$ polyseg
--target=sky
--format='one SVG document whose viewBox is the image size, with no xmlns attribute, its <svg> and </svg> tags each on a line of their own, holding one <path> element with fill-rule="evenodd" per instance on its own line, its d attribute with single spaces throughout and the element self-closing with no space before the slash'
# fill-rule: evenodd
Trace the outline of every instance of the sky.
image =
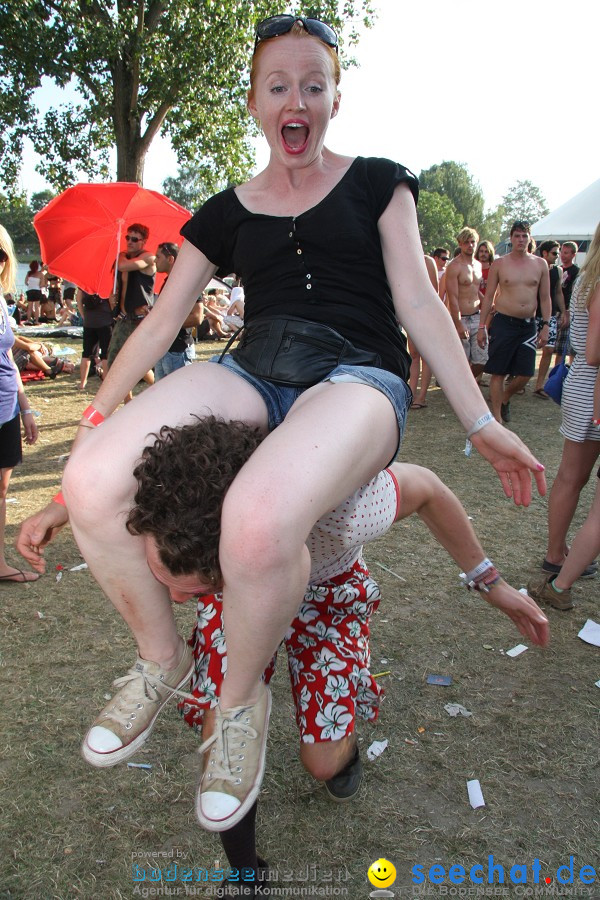
<svg viewBox="0 0 600 900">
<path fill-rule="evenodd" d="M 341 84 L 342 100 L 339 116 L 332 121 L 326 143 L 331 150 L 348 155 L 384 156 L 397 160 L 417 173 L 445 159 L 465 163 L 484 194 L 487 210 L 495 207 L 517 180 L 530 180 L 541 189 L 552 211 L 600 177 L 600 154 L 598 148 L 597 64 L 600 5 L 597 0 L 582 0 L 572 6 L 562 0 L 545 0 L 540 5 L 509 0 L 502 4 L 476 4 L 462 0 L 373 0 L 379 14 L 373 28 L 365 31 L 354 53 L 360 67 L 344 71 Z M 146 161 L 144 185 L 160 191 L 164 177 L 177 173 L 176 157 L 166 141 L 154 142 Z M 29 193 L 47 187 L 35 170 L 35 155 L 28 149 L 22 181 Z M 265 143 L 258 140 L 256 165 L 261 169 L 269 159 Z M 41 90 L 40 106 L 56 101 L 56 88 Z"/>
</svg>

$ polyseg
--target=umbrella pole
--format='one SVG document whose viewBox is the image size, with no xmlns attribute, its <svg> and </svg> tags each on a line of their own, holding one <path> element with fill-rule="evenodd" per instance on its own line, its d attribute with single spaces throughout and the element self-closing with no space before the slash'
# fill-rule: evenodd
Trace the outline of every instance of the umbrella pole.
<svg viewBox="0 0 600 900">
<path fill-rule="evenodd" d="M 119 251 L 123 220 L 121 218 L 118 222 L 117 247 L 114 270 L 113 294 L 116 294 L 117 281 L 118 269 L 118 263 Z"/>
</svg>

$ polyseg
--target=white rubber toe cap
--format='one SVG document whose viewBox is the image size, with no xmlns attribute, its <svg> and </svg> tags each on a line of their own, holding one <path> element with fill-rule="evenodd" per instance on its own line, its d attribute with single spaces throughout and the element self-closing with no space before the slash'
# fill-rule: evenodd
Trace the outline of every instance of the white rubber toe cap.
<svg viewBox="0 0 600 900">
<path fill-rule="evenodd" d="M 201 794 L 200 801 L 201 812 L 206 819 L 217 822 L 226 819 L 232 815 L 241 805 L 240 801 L 231 795 L 216 791 L 208 791 Z"/>
<path fill-rule="evenodd" d="M 99 753 L 108 753 L 120 749 L 123 745 L 119 737 L 107 728 L 100 726 L 93 726 L 87 736 L 86 741 L 87 746 L 93 751 Z"/>
</svg>

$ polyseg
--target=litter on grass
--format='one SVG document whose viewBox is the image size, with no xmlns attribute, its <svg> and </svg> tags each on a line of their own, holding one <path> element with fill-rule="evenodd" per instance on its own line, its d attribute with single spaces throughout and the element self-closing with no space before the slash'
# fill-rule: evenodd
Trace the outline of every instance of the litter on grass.
<svg viewBox="0 0 600 900">
<path fill-rule="evenodd" d="M 457 703 L 449 703 L 444 705 L 444 710 L 452 717 L 456 717 L 459 715 L 466 717 L 470 717 L 474 714 L 469 711 L 463 706 Z"/>
<path fill-rule="evenodd" d="M 578 637 L 584 641 L 594 646 L 600 647 L 600 624 L 596 623 L 594 620 L 588 619 L 578 634 Z"/>
<path fill-rule="evenodd" d="M 383 570 L 392 575 L 403 582 L 406 582 L 406 579 L 396 573 L 384 565 L 378 562 L 375 562 L 375 566 L 376 565 Z"/>
<path fill-rule="evenodd" d="M 388 746 L 388 741 L 387 739 L 383 741 L 375 741 L 371 744 L 367 750 L 367 757 L 370 761 L 374 760 L 382 754 Z"/>
<path fill-rule="evenodd" d="M 153 765 L 149 764 L 139 763 L 130 762 L 126 765 L 131 768 L 135 768 L 147 770 L 151 770 Z"/>
<path fill-rule="evenodd" d="M 426 679 L 428 684 L 444 686 L 448 686 L 452 685 L 452 678 L 448 676 L 436 674 L 429 674 Z"/>
<path fill-rule="evenodd" d="M 88 569 L 88 565 L 87 563 L 83 563 L 69 569 L 69 571 L 74 572 L 80 571 Z"/>
<path fill-rule="evenodd" d="M 467 786 L 469 801 L 473 809 L 476 809 L 486 805 L 483 796 L 479 780 L 474 779 L 467 781 Z"/>
<path fill-rule="evenodd" d="M 509 650 L 505 651 L 505 655 L 513 658 L 519 655 L 528 649 L 526 645 L 519 644 Z"/>
</svg>

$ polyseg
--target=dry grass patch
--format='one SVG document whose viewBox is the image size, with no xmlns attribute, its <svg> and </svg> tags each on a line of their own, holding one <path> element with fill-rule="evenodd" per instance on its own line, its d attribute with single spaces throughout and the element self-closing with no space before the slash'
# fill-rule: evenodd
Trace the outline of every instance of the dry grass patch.
<svg viewBox="0 0 600 900">
<path fill-rule="evenodd" d="M 391 671 L 382 678 L 387 692 L 377 725 L 360 727 L 361 747 L 387 737 L 390 746 L 376 762 L 368 763 L 359 801 L 343 807 L 331 804 L 298 763 L 297 737 L 283 658 L 274 683 L 275 699 L 267 770 L 259 813 L 259 848 L 276 869 L 296 879 L 286 884 L 322 886 L 348 869 L 347 881 L 331 883 L 346 887 L 351 900 L 368 896 L 367 868 L 377 857 L 389 858 L 398 868 L 395 896 L 413 898 L 410 870 L 413 865 L 486 863 L 489 854 L 506 867 L 540 858 L 543 872 L 552 873 L 573 854 L 576 866 L 597 865 L 598 651 L 577 639 L 577 632 L 587 617 L 597 618 L 598 582 L 580 582 L 575 591 L 577 607 L 571 614 L 551 611 L 552 643 L 547 651 L 532 649 L 512 660 L 499 652 L 521 641 L 510 621 L 459 586 L 456 568 L 419 522 L 411 519 L 368 548 L 367 557 L 384 597 L 372 626 L 373 671 Z M 68 572 L 57 583 L 55 565 L 68 569 L 82 561 L 68 530 L 48 550 L 49 573 L 34 585 L 0 585 L 2 707 L 0 711 L 2 798 L 0 842 L 0 898 L 32 900 L 133 898 L 132 865 L 135 853 L 175 850 L 190 867 L 210 867 L 224 858 L 218 840 L 196 826 L 193 810 L 198 738 L 180 722 L 174 706 L 166 709 L 145 749 L 134 759 L 153 765 L 151 771 L 120 766 L 104 771 L 90 769 L 79 756 L 79 743 L 115 678 L 125 672 L 135 656 L 130 635 L 87 571 Z M 529 510 L 519 510 L 503 497 L 498 480 L 480 457 L 464 458 L 464 436 L 440 391 L 433 389 L 427 410 L 411 414 L 401 458 L 431 466 L 461 498 L 490 556 L 515 586 L 524 584 L 540 562 L 545 545 L 546 499 L 536 498 Z M 77 376 L 28 386 L 32 407 L 42 410 L 41 439 L 15 473 L 10 493 L 8 541 L 15 537 L 16 523 L 52 497 L 85 399 L 77 389 Z M 545 462 L 551 484 L 560 458 L 559 409 L 551 403 L 541 403 L 528 394 L 513 401 L 513 427 Z M 466 779 L 479 778 L 487 806 L 474 812 L 467 802 Z M 175 609 L 182 634 L 191 630 L 194 611 L 191 604 Z M 454 700 L 473 712 L 472 718 L 450 718 L 442 707 Z M 426 685 L 428 673 L 452 675 L 451 687 Z M 580 524 L 591 502 L 593 484 L 585 490 L 575 525 Z M 310 880 L 296 880 L 305 869 Z"/>
</svg>

